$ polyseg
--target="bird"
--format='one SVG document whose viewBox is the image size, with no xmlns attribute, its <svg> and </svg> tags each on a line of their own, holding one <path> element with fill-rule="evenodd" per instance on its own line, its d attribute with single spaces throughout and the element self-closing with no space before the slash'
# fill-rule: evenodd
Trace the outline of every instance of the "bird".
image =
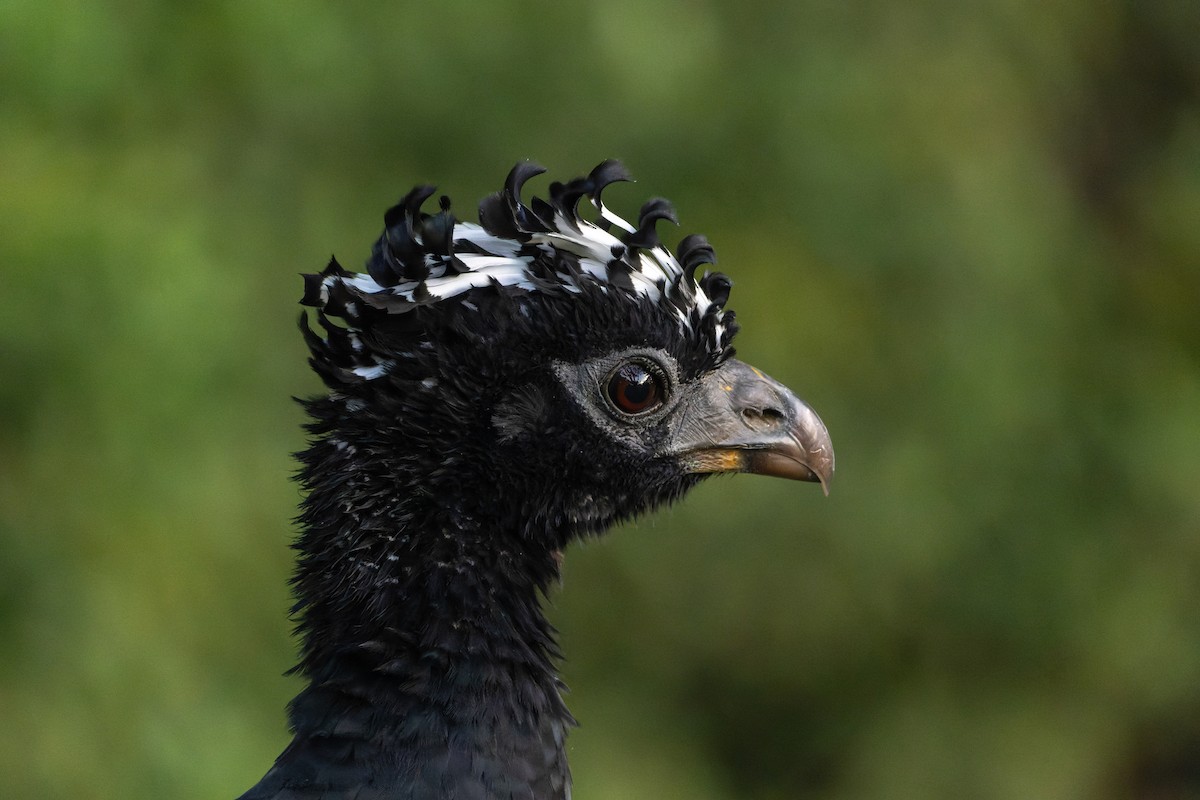
<svg viewBox="0 0 1200 800">
<path fill-rule="evenodd" d="M 688 235 L 671 251 L 658 239 L 659 222 L 679 223 L 673 206 L 661 197 L 644 203 L 634 225 L 601 202 L 605 188 L 632 177 L 619 161 L 609 159 L 581 177 L 548 185 L 548 199 L 523 199 L 525 183 L 546 170 L 530 161 L 516 164 L 499 191 L 479 202 L 478 223 L 459 221 L 443 195 L 434 213 L 422 210 L 437 189 L 419 184 L 388 211 L 363 273 L 348 272 L 333 257 L 321 272 L 305 275 L 300 326 L 324 391 L 304 401 L 309 439 L 296 477 L 303 488 L 292 583 L 303 688 L 287 707 L 292 739 L 263 778 L 240 799 L 568 800 L 572 787 L 564 744 L 575 721 L 564 703 L 556 634 L 541 603 L 558 582 L 565 547 L 680 497 L 709 475 L 744 472 L 829 484 L 835 465 L 830 435 L 817 413 L 782 384 L 736 358 L 732 343 L 739 326 L 727 304 L 732 281 L 715 269 L 715 251 L 704 235 Z"/>
</svg>

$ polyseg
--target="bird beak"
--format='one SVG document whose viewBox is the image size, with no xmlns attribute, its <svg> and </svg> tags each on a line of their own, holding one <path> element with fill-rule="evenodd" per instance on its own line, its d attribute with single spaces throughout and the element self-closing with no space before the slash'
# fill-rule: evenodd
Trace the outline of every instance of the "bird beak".
<svg viewBox="0 0 1200 800">
<path fill-rule="evenodd" d="M 817 414 L 786 387 L 743 361 L 730 360 L 701 380 L 702 391 L 694 394 L 690 407 L 681 415 L 682 423 L 673 440 L 671 450 L 688 473 L 745 472 L 820 483 L 826 494 L 834 469 L 834 453 L 827 429 Z"/>
</svg>

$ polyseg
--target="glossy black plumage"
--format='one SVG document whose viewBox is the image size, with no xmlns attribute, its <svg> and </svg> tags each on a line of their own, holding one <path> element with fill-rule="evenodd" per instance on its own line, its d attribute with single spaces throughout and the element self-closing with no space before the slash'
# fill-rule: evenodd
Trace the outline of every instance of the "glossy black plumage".
<svg viewBox="0 0 1200 800">
<path fill-rule="evenodd" d="M 685 239 L 682 266 L 660 246 L 654 224 L 675 214 L 663 199 L 645 204 L 636 229 L 608 212 L 598 198 L 606 185 L 629 177 L 617 162 L 604 162 L 585 178 L 551 186 L 551 201 L 522 202 L 521 186 L 542 169 L 518 164 L 500 192 L 482 201 L 479 227 L 458 224 L 444 198 L 438 215 L 420 211 L 434 188 L 417 187 L 389 212 L 363 277 L 332 262 L 322 274 L 305 278 L 304 304 L 316 307 L 317 331 L 301 318 L 313 365 L 330 392 L 308 402 L 310 445 L 300 456 L 304 490 L 294 608 L 303 645 L 298 670 L 309 683 L 288 709 L 294 741 L 245 798 L 357 798 L 559 800 L 570 793 L 564 742 L 573 721 L 561 698 L 554 633 L 540 610 L 541 597 L 557 579 L 562 550 L 571 540 L 678 497 L 710 472 L 736 470 L 781 473 L 776 466 L 756 470 L 741 454 L 757 447 L 791 452 L 787 476 L 826 481 L 832 469 L 832 449 L 814 460 L 790 444 L 790 438 L 828 447 L 823 425 L 785 389 L 758 374 L 746 392 L 717 390 L 717 375 L 743 375 L 732 355 L 733 315 L 724 309 L 729 279 L 695 273 L 715 257 L 703 236 Z M 665 398 L 646 414 L 626 415 L 605 399 L 605 383 L 617 364 L 645 365 Z M 584 221 L 576 207 L 587 196 L 607 225 Z M 624 225 L 619 239 L 603 231 Z"/>
</svg>

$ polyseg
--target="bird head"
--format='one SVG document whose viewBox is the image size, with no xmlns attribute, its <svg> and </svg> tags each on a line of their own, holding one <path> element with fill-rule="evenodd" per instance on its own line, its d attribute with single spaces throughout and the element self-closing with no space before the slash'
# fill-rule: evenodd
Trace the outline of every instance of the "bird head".
<svg viewBox="0 0 1200 800">
<path fill-rule="evenodd" d="M 511 170 L 503 189 L 480 203 L 479 224 L 459 222 L 443 196 L 437 214 L 421 211 L 435 189 L 418 186 L 385 214 L 385 228 L 362 275 L 345 271 L 336 261 L 306 280 L 305 304 L 316 308 L 317 332 L 301 317 L 314 368 L 331 390 L 328 398 L 310 405 L 329 460 L 357 458 L 374 480 L 366 491 L 380 507 L 439 507 L 444 518 L 499 519 L 503 527 L 572 535 L 598 532 L 616 521 L 678 497 L 706 475 L 744 471 L 828 484 L 835 465 L 829 435 L 817 414 L 783 385 L 733 357 L 734 313 L 726 308 L 731 282 L 716 270 L 713 249 L 702 235 L 687 236 L 673 254 L 659 242 L 656 223 L 677 220 L 669 202 L 657 198 L 643 205 L 635 226 L 611 212 L 600 199 L 607 185 L 630 178 L 618 162 L 606 160 L 585 177 L 549 186 L 549 199 L 522 200 L 522 185 L 543 169 L 524 162 Z M 389 498 L 388 476 L 405 495 Z M 587 220 L 578 208 L 585 198 L 594 211 Z"/>
</svg>

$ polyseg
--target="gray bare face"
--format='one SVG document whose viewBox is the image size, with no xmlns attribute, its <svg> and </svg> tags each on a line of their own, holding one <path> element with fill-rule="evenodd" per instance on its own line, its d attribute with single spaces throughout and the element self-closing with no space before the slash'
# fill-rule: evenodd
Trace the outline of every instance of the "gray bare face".
<svg viewBox="0 0 1200 800">
<path fill-rule="evenodd" d="M 655 457 L 675 459 L 686 473 L 749 472 L 819 482 L 826 488 L 835 466 L 830 436 L 817 414 L 783 385 L 735 358 L 695 380 L 683 382 L 675 360 L 666 351 L 650 348 L 629 348 L 597 357 L 578 364 L 554 363 L 553 372 L 571 398 L 615 444 Z"/>
</svg>

